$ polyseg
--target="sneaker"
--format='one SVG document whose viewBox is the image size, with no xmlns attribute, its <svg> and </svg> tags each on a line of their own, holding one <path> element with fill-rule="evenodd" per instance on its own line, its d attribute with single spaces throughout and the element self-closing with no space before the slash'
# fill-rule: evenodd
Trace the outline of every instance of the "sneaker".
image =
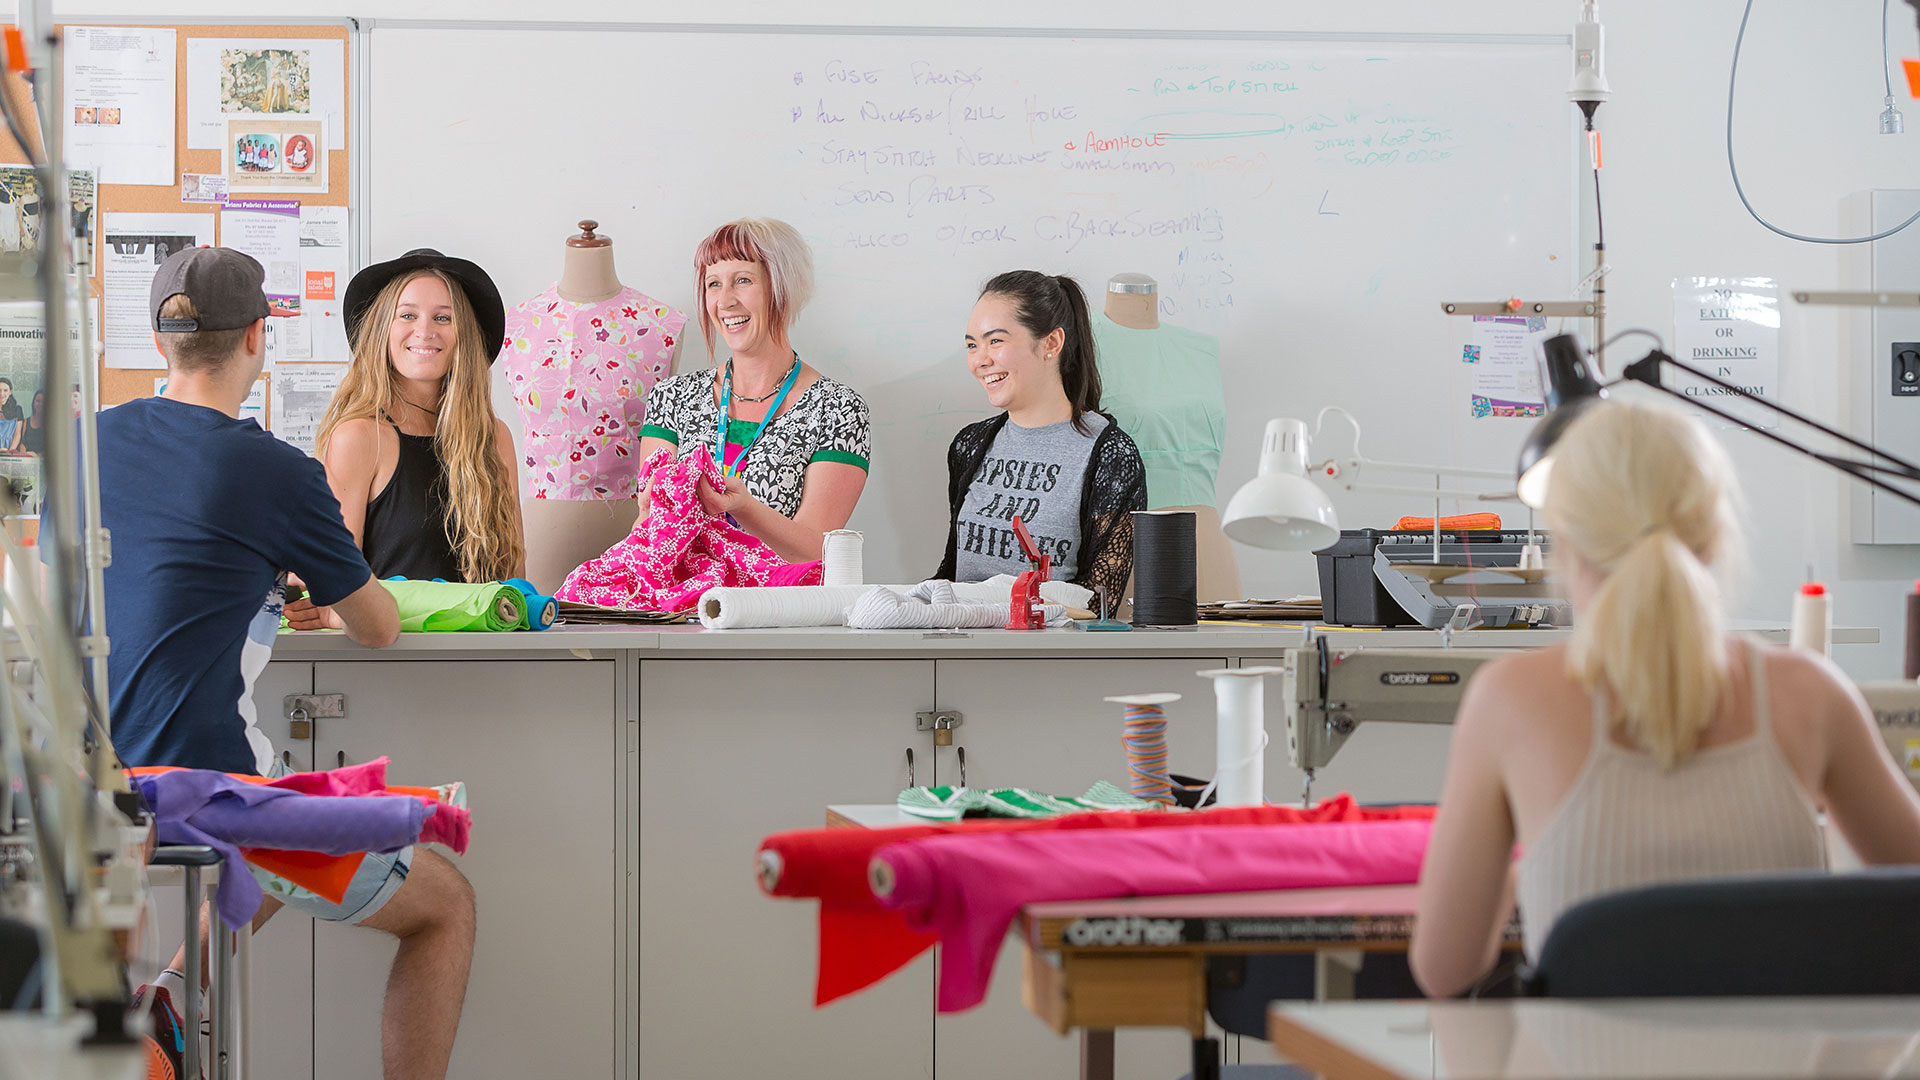
<svg viewBox="0 0 1920 1080">
<path fill-rule="evenodd" d="M 151 995 L 151 1034 L 147 1036 L 149 1066 L 147 1074 L 150 1080 L 184 1080 L 184 1022 L 174 1006 L 167 989 L 149 984 L 138 988 L 133 997 L 132 1008 L 135 1013 L 142 1011 Z"/>
</svg>

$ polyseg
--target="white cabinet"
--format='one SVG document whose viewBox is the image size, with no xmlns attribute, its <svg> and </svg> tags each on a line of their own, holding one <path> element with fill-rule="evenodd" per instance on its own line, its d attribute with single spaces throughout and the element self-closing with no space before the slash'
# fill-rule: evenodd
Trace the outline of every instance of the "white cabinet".
<svg viewBox="0 0 1920 1080">
<path fill-rule="evenodd" d="M 816 1011 L 813 1007 L 817 931 L 814 902 L 769 900 L 755 885 L 753 857 L 760 839 L 771 833 L 820 824 L 828 803 L 890 802 L 907 783 L 907 750 L 913 749 L 920 784 L 931 783 L 931 734 L 916 732 L 914 713 L 933 708 L 933 662 L 911 660 L 842 661 L 648 660 L 640 663 L 640 1075 L 644 1080 L 778 1076 L 795 1080 L 903 1080 L 933 1076 L 932 960 L 926 956 L 869 990 Z"/>
<path fill-rule="evenodd" d="M 615 942 L 620 860 L 615 845 L 616 775 L 621 759 L 616 708 L 616 661 L 563 660 L 322 662 L 314 664 L 314 691 L 347 694 L 347 718 L 316 722 L 316 765 L 325 769 L 388 755 L 390 782 L 421 786 L 461 779 L 467 783 L 475 822 L 470 851 L 456 861 L 477 895 L 477 941 L 461 1028 L 453 1050 L 450 1075 L 478 1077 L 612 1077 L 619 1032 L 615 988 L 620 969 Z M 395 950 L 394 940 L 371 930 L 315 923 L 313 1071 L 316 1080 L 380 1076 L 382 987 Z"/>
<path fill-rule="evenodd" d="M 1211 777 L 1214 757 L 1214 707 L 1211 683 L 1194 673 L 1226 663 L 1220 658 L 1188 660 L 938 660 L 938 708 L 963 714 L 952 747 L 938 750 L 937 782 L 957 785 L 963 750 L 968 784 L 977 787 L 1024 787 L 1057 794 L 1081 794 L 1097 779 L 1128 786 L 1121 706 L 1101 701 L 1103 696 L 1168 691 L 1184 694 L 1182 701 L 1166 706 L 1171 771 L 1198 777 Z M 939 1017 L 936 1026 L 936 1074 L 943 1080 L 987 1076 L 1070 1077 L 1076 1075 L 1080 1038 L 1057 1036 L 1023 1006 L 1021 988 L 1023 948 L 1011 936 L 1002 947 L 986 1002 L 969 1012 Z M 1116 1037 L 1116 1073 L 1121 1080 L 1166 1080 L 1188 1071 L 1191 1063 L 1191 1039 L 1175 1029 L 1123 1031 Z"/>
<path fill-rule="evenodd" d="M 250 1058 L 255 1075 L 266 1077 L 308 1077 L 312 1076 L 313 1029 L 313 921 L 296 912 L 282 910 L 255 934 L 253 942 L 250 1029 L 254 1034 Z M 255 683 L 253 696 L 260 729 L 285 753 L 296 770 L 310 767 L 312 740 L 292 740 L 282 706 L 286 695 L 312 692 L 312 663 L 270 662 Z"/>
</svg>

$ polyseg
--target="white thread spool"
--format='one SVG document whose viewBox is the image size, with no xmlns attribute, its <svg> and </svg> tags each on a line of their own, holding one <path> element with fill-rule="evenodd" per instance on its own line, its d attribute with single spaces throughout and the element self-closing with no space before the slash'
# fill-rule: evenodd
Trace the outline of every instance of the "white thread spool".
<svg viewBox="0 0 1920 1080">
<path fill-rule="evenodd" d="M 1258 806 L 1264 804 L 1264 754 L 1267 741 L 1264 726 L 1263 677 L 1283 672 L 1278 666 L 1202 670 L 1198 674 L 1213 680 L 1216 697 L 1216 805 L 1223 807 Z"/>
<path fill-rule="evenodd" d="M 863 565 L 863 534 L 857 531 L 841 529 L 825 532 L 823 540 L 823 584 L 830 587 L 864 584 Z"/>
<path fill-rule="evenodd" d="M 1832 640 L 1830 598 L 1823 583 L 1809 582 L 1801 585 L 1795 596 L 1790 631 L 1790 646 L 1830 657 Z"/>
</svg>

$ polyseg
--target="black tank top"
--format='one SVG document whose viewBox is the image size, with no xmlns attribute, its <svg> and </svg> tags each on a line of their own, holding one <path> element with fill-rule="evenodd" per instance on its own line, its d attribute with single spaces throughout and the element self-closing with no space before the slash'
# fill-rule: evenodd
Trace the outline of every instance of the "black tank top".
<svg viewBox="0 0 1920 1080">
<path fill-rule="evenodd" d="M 444 579 L 453 583 L 465 580 L 447 534 L 446 471 L 436 452 L 433 437 L 407 434 L 394 427 L 399 439 L 399 453 L 395 469 L 386 487 L 367 504 L 362 548 L 376 579 L 398 576 L 416 580 Z"/>
</svg>

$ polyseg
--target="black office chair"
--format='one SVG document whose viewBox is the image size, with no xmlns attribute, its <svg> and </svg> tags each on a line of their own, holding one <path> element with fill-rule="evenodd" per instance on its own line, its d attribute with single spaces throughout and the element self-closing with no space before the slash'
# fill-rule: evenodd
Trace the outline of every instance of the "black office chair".
<svg viewBox="0 0 1920 1080">
<path fill-rule="evenodd" d="M 1920 994 L 1920 867 L 1899 867 L 1840 874 L 1802 872 L 1721 878 L 1646 887 L 1598 897 L 1571 908 L 1555 923 L 1524 985 L 1533 996 L 1584 998 L 1621 997 L 1891 995 Z"/>
</svg>

